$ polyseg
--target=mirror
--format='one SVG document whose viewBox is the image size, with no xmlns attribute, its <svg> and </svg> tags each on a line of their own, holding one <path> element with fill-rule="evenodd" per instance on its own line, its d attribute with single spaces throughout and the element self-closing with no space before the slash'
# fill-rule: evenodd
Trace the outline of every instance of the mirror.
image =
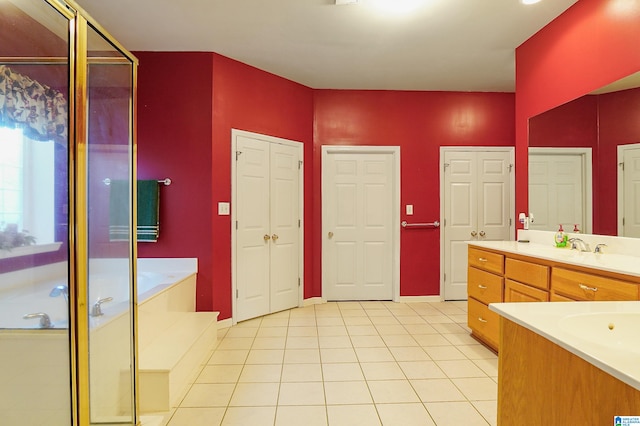
<svg viewBox="0 0 640 426">
<path fill-rule="evenodd" d="M 631 183 L 640 179 L 635 177 L 637 167 L 640 171 L 640 71 L 579 98 L 533 117 L 529 121 L 529 211 L 535 218 L 529 229 L 556 231 L 561 223 L 565 231 L 572 232 L 575 228 L 585 233 L 640 237 L 640 223 L 636 226 L 634 218 L 639 215 L 634 206 L 640 206 L 640 198 L 636 200 Z"/>
</svg>

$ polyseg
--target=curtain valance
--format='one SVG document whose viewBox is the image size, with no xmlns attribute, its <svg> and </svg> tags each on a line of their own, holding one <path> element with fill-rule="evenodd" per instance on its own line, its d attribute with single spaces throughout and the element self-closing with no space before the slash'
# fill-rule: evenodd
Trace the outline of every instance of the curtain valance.
<svg viewBox="0 0 640 426">
<path fill-rule="evenodd" d="M 66 144 L 68 135 L 68 105 L 67 101 L 62 93 L 28 77 L 12 70 L 5 65 L 0 65 L 0 127 L 22 128 L 25 136 L 37 140 L 52 140 L 61 144 Z"/>
</svg>

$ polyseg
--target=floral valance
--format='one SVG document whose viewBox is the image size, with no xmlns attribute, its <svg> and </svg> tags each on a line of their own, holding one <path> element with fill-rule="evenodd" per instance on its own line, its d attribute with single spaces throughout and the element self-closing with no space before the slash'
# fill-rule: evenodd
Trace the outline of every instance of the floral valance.
<svg viewBox="0 0 640 426">
<path fill-rule="evenodd" d="M 5 65 L 0 65 L 0 126 L 23 129 L 25 136 L 37 140 L 53 140 L 62 144 L 66 144 L 68 133 L 68 103 L 62 93 L 36 81 L 27 76 L 19 74 Z"/>
</svg>

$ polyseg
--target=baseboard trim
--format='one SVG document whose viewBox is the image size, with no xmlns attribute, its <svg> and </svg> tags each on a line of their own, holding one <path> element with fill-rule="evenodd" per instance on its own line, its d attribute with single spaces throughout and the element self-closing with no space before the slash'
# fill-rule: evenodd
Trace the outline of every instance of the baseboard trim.
<svg viewBox="0 0 640 426">
<path fill-rule="evenodd" d="M 435 295 L 437 296 L 400 296 L 399 300 L 397 301 L 400 303 L 413 303 L 432 302 L 430 303 L 438 302 L 442 302 L 443 300 L 440 295 Z"/>
<path fill-rule="evenodd" d="M 228 328 L 232 326 L 233 324 L 232 318 L 226 318 L 228 319 L 220 320 L 217 323 L 218 329 Z"/>
<path fill-rule="evenodd" d="M 303 305 L 301 306 L 305 307 L 313 305 L 322 304 L 327 303 L 325 302 L 327 301 L 320 297 L 310 297 L 312 298 L 304 299 L 303 301 Z"/>
</svg>

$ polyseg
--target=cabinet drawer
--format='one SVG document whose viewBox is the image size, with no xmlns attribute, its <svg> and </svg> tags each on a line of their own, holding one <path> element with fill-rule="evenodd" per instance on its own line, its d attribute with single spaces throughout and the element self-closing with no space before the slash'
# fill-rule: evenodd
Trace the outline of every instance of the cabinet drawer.
<svg viewBox="0 0 640 426">
<path fill-rule="evenodd" d="M 477 267 L 477 268 L 496 273 L 502 275 L 504 272 L 504 257 L 503 255 L 469 247 L 468 250 L 468 265 Z"/>
<path fill-rule="evenodd" d="M 638 300 L 639 291 L 637 284 L 610 278 L 554 267 L 552 270 L 552 278 L 551 287 L 553 292 L 566 297 L 577 300 L 598 301 L 613 301 Z"/>
<path fill-rule="evenodd" d="M 486 304 L 494 302 L 501 302 L 503 295 L 503 277 L 484 271 L 472 266 L 468 267 L 468 295 Z"/>
<path fill-rule="evenodd" d="M 520 282 L 540 289 L 547 290 L 549 289 L 549 267 L 544 265 L 508 258 L 505 259 L 505 276 Z"/>
<path fill-rule="evenodd" d="M 489 310 L 488 306 L 479 302 L 474 299 L 468 299 L 468 325 L 478 336 L 495 349 L 498 349 L 499 337 L 499 314 Z"/>
<path fill-rule="evenodd" d="M 507 279 L 505 282 L 505 302 L 544 302 L 549 301 L 549 293 L 545 291 Z"/>
</svg>

